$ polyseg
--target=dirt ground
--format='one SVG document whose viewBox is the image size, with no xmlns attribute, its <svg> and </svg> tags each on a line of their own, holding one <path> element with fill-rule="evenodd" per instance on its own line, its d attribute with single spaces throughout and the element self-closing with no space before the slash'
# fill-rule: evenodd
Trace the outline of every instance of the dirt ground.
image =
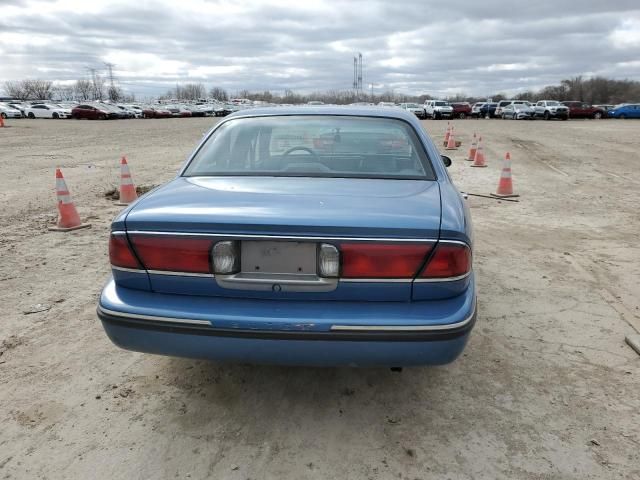
<svg viewBox="0 0 640 480">
<path fill-rule="evenodd" d="M 464 356 L 447 367 L 406 369 L 400 374 L 384 369 L 321 369 L 215 365 L 211 363 L 133 353 L 115 348 L 105 335 L 94 311 L 99 292 L 108 276 L 107 240 L 110 221 L 120 209 L 103 194 L 117 184 L 119 156 L 127 154 L 136 184 L 153 185 L 169 180 L 214 119 L 98 121 L 8 120 L 10 128 L 0 129 L 0 163 L 2 170 L 0 225 L 0 414 L 0 478 L 95 479 L 179 478 L 252 479 L 640 479 L 640 357 L 625 344 L 624 337 L 640 328 L 640 217 L 637 198 L 640 191 L 640 122 L 607 120 L 569 122 L 470 120 L 453 122 L 464 147 L 453 153 L 452 177 L 462 191 L 484 195 L 496 190 L 503 152 L 512 153 L 515 190 L 522 195 L 518 204 L 469 196 L 475 227 L 475 264 L 479 286 L 479 318 Z M 92 228 L 64 234 L 46 231 L 55 218 L 54 167 L 61 166 L 81 216 L 92 223 Z M 463 161 L 473 131 L 483 135 L 489 168 L 477 169 Z M 440 140 L 447 122 L 424 121 L 425 128 Z"/>
</svg>

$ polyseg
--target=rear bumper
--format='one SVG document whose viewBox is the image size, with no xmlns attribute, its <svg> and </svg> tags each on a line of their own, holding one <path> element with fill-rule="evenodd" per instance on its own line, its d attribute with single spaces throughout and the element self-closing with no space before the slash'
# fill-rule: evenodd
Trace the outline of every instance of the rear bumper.
<svg viewBox="0 0 640 480">
<path fill-rule="evenodd" d="M 456 359 L 464 348 L 476 319 L 476 297 L 473 283 L 463 295 L 445 301 L 403 302 L 310 302 L 235 299 L 211 297 L 190 297 L 152 293 L 117 287 L 112 279 L 104 289 L 98 308 L 98 315 L 108 336 L 116 346 L 131 350 L 173 356 L 210 359 L 223 362 L 320 366 L 398 366 L 446 364 Z M 176 305 L 182 305 L 179 312 Z"/>
</svg>

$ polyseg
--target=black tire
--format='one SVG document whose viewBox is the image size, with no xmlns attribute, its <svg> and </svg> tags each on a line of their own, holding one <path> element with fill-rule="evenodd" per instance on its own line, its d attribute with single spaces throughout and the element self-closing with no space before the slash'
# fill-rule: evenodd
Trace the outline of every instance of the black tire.
<svg viewBox="0 0 640 480">
<path fill-rule="evenodd" d="M 7 117 L 6 113 L 2 112 L 1 111 L 0 116 L 4 119 L 8 118 Z"/>
<path fill-rule="evenodd" d="M 549 112 L 547 111 L 545 111 L 544 114 L 544 119 L 548 121 L 551 119 L 551 116 Z"/>
<path fill-rule="evenodd" d="M 603 113 L 598 111 L 593 114 L 593 119 L 601 119 L 603 117 Z"/>
<path fill-rule="evenodd" d="M 623 113 L 624 114 L 620 114 L 619 118 L 625 120 L 623 119 L 627 119 L 627 115 Z"/>
<path fill-rule="evenodd" d="M 35 114 L 34 116 L 33 112 L 29 112 L 28 114 L 28 118 L 33 119 L 35 119 Z"/>
<path fill-rule="evenodd" d="M 52 118 L 55 119 L 59 119 L 59 117 L 58 113 L 54 112 L 52 115 Z"/>
<path fill-rule="evenodd" d="M 460 112 L 458 116 L 459 119 L 465 119 L 466 117 L 465 113 L 464 112 Z"/>
<path fill-rule="evenodd" d="M 105 114 L 101 114 L 99 118 L 101 120 L 107 120 L 107 116 Z"/>
<path fill-rule="evenodd" d="M 564 121 L 568 120 L 568 117 L 566 116 L 562 116 L 564 117 L 560 117 L 562 121 Z"/>
<path fill-rule="evenodd" d="M 442 115 L 438 112 L 435 112 L 434 115 L 434 119 L 436 120 L 440 120 L 442 119 Z"/>
</svg>

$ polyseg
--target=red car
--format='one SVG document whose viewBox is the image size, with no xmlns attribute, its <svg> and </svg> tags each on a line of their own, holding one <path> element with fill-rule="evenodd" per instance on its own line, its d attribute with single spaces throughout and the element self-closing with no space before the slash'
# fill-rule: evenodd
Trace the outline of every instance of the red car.
<svg viewBox="0 0 640 480">
<path fill-rule="evenodd" d="M 113 119 L 118 118 L 118 115 L 114 112 L 95 104 L 81 104 L 71 109 L 71 114 L 72 118 L 77 119 L 93 119 L 91 120 L 99 119 L 104 120 L 109 119 Z"/>
<path fill-rule="evenodd" d="M 142 112 L 144 118 L 168 118 L 172 117 L 171 111 L 161 107 L 152 106 L 148 106 L 143 108 Z"/>
<path fill-rule="evenodd" d="M 467 102 L 459 102 L 457 103 L 451 103 L 453 110 L 453 118 L 458 118 L 463 119 L 467 117 L 471 116 L 472 110 L 471 105 Z"/>
<path fill-rule="evenodd" d="M 602 108 L 593 106 L 587 103 L 578 101 L 564 101 L 563 104 L 569 108 L 569 117 L 574 118 L 591 118 L 595 119 L 606 118 L 607 114 L 606 110 Z"/>
</svg>

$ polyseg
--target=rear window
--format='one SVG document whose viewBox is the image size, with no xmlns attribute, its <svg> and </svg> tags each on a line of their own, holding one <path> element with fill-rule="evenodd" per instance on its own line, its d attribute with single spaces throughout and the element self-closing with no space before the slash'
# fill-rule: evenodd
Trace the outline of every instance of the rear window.
<svg viewBox="0 0 640 480">
<path fill-rule="evenodd" d="M 270 116 L 232 119 L 222 124 L 209 138 L 196 154 L 184 172 L 184 176 L 212 176 L 227 175 L 333 177 L 356 178 L 435 179 L 431 164 L 412 126 L 398 119 L 349 116 L 303 115 L 299 116 Z"/>
</svg>

